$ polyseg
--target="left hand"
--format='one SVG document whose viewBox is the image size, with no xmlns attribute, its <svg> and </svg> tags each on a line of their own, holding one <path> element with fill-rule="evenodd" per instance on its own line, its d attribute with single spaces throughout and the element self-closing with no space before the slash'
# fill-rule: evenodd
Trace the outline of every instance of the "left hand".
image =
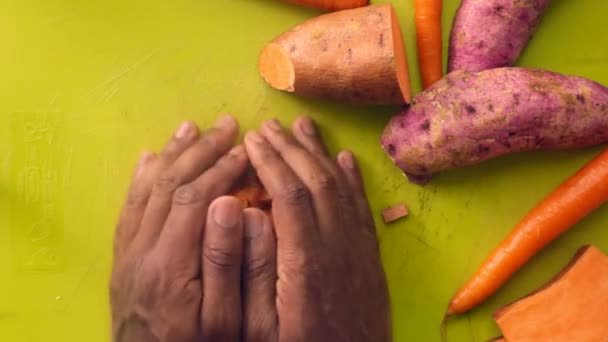
<svg viewBox="0 0 608 342">
<path fill-rule="evenodd" d="M 244 172 L 248 164 L 247 156 L 243 145 L 231 148 L 238 131 L 238 125 L 232 117 L 223 117 L 216 125 L 201 136 L 193 123 L 184 123 L 159 155 L 148 153 L 143 155 L 135 173 L 116 231 L 113 269 L 111 283 L 112 331 L 113 341 L 233 341 L 239 339 L 241 326 L 240 274 L 243 245 L 243 217 L 232 213 L 241 213 L 240 203 L 234 198 L 217 198 L 229 192 L 236 181 Z"/>
</svg>

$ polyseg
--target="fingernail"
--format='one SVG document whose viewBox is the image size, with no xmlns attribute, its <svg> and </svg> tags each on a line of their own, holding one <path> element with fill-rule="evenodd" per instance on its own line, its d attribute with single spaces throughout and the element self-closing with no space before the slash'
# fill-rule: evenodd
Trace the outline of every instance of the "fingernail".
<svg viewBox="0 0 608 342">
<path fill-rule="evenodd" d="M 256 213 L 249 213 L 245 215 L 245 237 L 251 240 L 256 238 L 261 235 L 264 231 L 265 226 L 267 223 L 267 219 L 264 214 L 258 212 Z"/>
<path fill-rule="evenodd" d="M 147 152 L 148 151 L 142 153 L 138 162 L 136 169 L 135 176 L 137 177 L 141 175 L 145 169 L 146 164 L 148 164 L 151 160 L 153 156 L 153 153 Z"/>
<path fill-rule="evenodd" d="M 264 140 L 261 135 L 254 131 L 252 131 L 248 133 L 247 134 L 245 138 L 245 139 L 251 142 L 256 144 L 260 144 L 264 143 Z"/>
<path fill-rule="evenodd" d="M 215 126 L 219 128 L 231 128 L 235 126 L 236 125 L 236 121 L 235 120 L 232 116 L 228 115 L 224 115 L 216 122 Z"/>
<path fill-rule="evenodd" d="M 281 125 L 278 120 L 274 119 L 272 119 L 268 121 L 264 124 L 273 131 L 281 131 L 282 129 Z"/>
<path fill-rule="evenodd" d="M 314 126 L 314 124 L 311 119 L 307 117 L 302 117 L 300 123 L 300 127 L 302 131 L 302 132 L 308 135 L 315 135 L 316 130 Z"/>
<path fill-rule="evenodd" d="M 245 152 L 245 149 L 243 145 L 242 144 L 234 147 L 230 150 L 229 154 L 234 155 L 239 155 Z"/>
<path fill-rule="evenodd" d="M 177 131 L 175 136 L 178 138 L 184 138 L 190 134 L 193 129 L 193 124 L 190 122 L 183 122 Z"/>
<path fill-rule="evenodd" d="M 349 151 L 345 151 L 341 153 L 340 153 L 338 157 L 338 161 L 341 166 L 348 169 L 354 169 L 355 167 L 355 162 L 353 154 Z"/>
<path fill-rule="evenodd" d="M 220 198 L 216 203 L 213 210 L 213 219 L 215 223 L 219 226 L 223 228 L 231 228 L 237 226 L 241 219 L 241 207 L 239 201 L 234 199 L 226 198 Z"/>
</svg>

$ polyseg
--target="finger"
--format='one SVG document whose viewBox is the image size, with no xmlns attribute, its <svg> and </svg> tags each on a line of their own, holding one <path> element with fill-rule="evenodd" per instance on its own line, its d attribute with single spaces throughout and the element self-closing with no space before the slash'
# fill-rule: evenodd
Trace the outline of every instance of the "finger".
<svg viewBox="0 0 608 342">
<path fill-rule="evenodd" d="M 170 165 L 191 145 L 195 142 L 199 135 L 199 130 L 195 123 L 188 121 L 182 123 L 173 136 L 165 146 L 160 155 L 162 163 L 166 166 Z"/>
<path fill-rule="evenodd" d="M 174 166 L 176 170 L 180 170 L 180 175 L 185 182 L 189 182 L 195 179 L 199 176 L 206 170 L 215 164 L 215 162 L 231 149 L 237 136 L 239 129 L 238 123 L 232 116 L 226 115 L 218 120 L 213 127 L 205 131 L 200 140 L 183 153 L 175 162 Z"/>
<path fill-rule="evenodd" d="M 241 318 L 241 264 L 243 256 L 243 222 L 241 204 L 235 197 L 221 197 L 214 201 L 209 208 L 209 214 L 207 219 L 202 257 L 203 269 L 203 297 L 202 310 L 203 336 L 206 341 L 236 341 L 240 338 Z"/>
<path fill-rule="evenodd" d="M 214 128 L 206 133 L 186 150 L 181 153 L 178 157 L 161 175 L 153 189 L 147 209 L 142 220 L 142 230 L 134 244 L 137 249 L 143 251 L 148 250 L 155 244 L 167 218 L 175 191 L 178 187 L 191 182 L 203 172 L 210 167 L 224 154 L 229 150 L 237 134 L 238 126 L 232 117 L 222 117 Z"/>
<path fill-rule="evenodd" d="M 255 342 L 276 341 L 277 325 L 276 298 L 276 284 L 277 280 L 276 261 L 276 239 L 269 219 L 266 214 L 258 209 L 250 208 L 244 210 L 244 233 L 245 237 L 243 273 L 243 301 L 244 305 L 243 312 L 243 340 L 247 342 Z"/>
<path fill-rule="evenodd" d="M 209 204 L 218 197 L 225 195 L 231 190 L 238 179 L 245 173 L 248 163 L 247 155 L 243 146 L 239 145 L 223 157 L 212 167 L 194 181 L 179 188 L 174 195 L 172 207 L 164 229 L 162 231 L 156 247 L 157 251 L 171 260 L 173 268 L 184 276 L 194 278 L 200 273 L 201 236 Z"/>
<path fill-rule="evenodd" d="M 309 190 L 312 195 L 313 203 L 322 234 L 333 232 L 339 225 L 338 183 L 333 173 L 329 171 L 324 167 L 323 163 L 311 154 L 307 149 L 303 148 L 301 144 L 297 142 L 293 136 L 285 131 L 275 119 L 267 122 L 263 125 L 262 132 L 264 136 L 270 144 L 279 154 L 285 162 L 302 181 Z"/>
<path fill-rule="evenodd" d="M 364 221 L 364 222 L 368 229 L 374 230 L 375 225 L 365 190 L 362 174 L 354 155 L 349 151 L 343 151 L 338 154 L 337 161 L 345 176 L 345 178 L 351 190 L 356 211 Z"/>
<path fill-rule="evenodd" d="M 310 118 L 306 117 L 299 117 L 293 122 L 292 128 L 295 138 L 308 150 L 312 153 L 319 156 L 329 159 L 329 154 L 327 148 L 319 135 L 315 124 Z"/>
<path fill-rule="evenodd" d="M 114 243 L 114 251 L 115 257 L 119 258 L 129 246 L 137 233 L 155 178 L 155 174 L 153 164 L 157 162 L 158 157 L 154 153 L 144 152 L 141 156 L 135 171 L 131 185 L 116 228 Z"/>
<path fill-rule="evenodd" d="M 273 216 L 278 243 L 278 254 L 290 253 L 301 254 L 310 253 L 318 241 L 318 231 L 315 212 L 313 208 L 310 194 L 308 189 L 285 162 L 261 135 L 256 132 L 249 132 L 245 138 L 245 146 L 251 162 L 256 171 L 262 183 L 272 199 Z"/>
</svg>

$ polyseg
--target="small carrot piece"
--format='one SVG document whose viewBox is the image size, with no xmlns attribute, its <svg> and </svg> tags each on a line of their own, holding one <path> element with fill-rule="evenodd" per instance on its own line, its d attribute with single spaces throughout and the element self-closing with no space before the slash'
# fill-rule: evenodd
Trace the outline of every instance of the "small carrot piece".
<svg viewBox="0 0 608 342">
<path fill-rule="evenodd" d="M 336 11 L 340 10 L 351 9 L 365 6 L 369 4 L 369 0 L 283 0 L 283 1 L 303 6 L 315 8 L 330 11 Z"/>
<path fill-rule="evenodd" d="M 433 84 L 443 77 L 442 34 L 442 26 L 441 22 L 442 10 L 442 0 L 414 0 L 416 30 L 418 53 L 418 57 L 423 85 L 425 89 Z"/>
<path fill-rule="evenodd" d="M 485 300 L 501 287 L 508 279 L 539 251 L 574 225 L 579 221 L 608 200 L 608 149 L 600 154 L 562 184 L 532 210 L 528 214 L 487 258 L 477 272 L 463 288 L 458 291 L 449 304 L 447 311 L 448 316 L 467 312 Z"/>
<path fill-rule="evenodd" d="M 408 216 L 409 212 L 408 208 L 403 204 L 400 204 L 386 208 L 382 211 L 382 216 L 385 223 L 391 223 L 407 216 Z"/>
</svg>

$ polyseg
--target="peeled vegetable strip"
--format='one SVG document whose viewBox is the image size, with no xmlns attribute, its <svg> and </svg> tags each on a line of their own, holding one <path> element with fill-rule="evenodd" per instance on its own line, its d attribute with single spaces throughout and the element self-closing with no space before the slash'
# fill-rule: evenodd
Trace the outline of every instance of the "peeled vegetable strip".
<svg viewBox="0 0 608 342">
<path fill-rule="evenodd" d="M 596 247 L 590 246 L 582 249 L 566 269 L 546 286 L 534 293 L 516 302 L 497 312 L 494 316 L 504 335 L 509 341 L 526 342 L 568 342 L 577 341 L 581 342 L 608 341 L 608 258 Z"/>
<path fill-rule="evenodd" d="M 544 247 L 563 233 L 599 206 L 608 200 L 608 150 L 607 149 L 562 184 L 539 204 L 522 220 L 502 243 L 491 253 L 471 280 L 454 296 L 449 305 L 447 314 L 451 315 L 463 313 L 475 307 L 494 293 L 518 270 L 531 258 Z"/>
</svg>

